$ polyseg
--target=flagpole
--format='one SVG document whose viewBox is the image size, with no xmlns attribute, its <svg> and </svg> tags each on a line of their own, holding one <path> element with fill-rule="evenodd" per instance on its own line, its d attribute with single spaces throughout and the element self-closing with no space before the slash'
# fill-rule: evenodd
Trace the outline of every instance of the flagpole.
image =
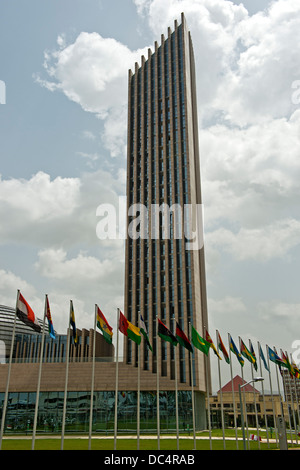
<svg viewBox="0 0 300 470">
<path fill-rule="evenodd" d="M 222 393 L 221 380 L 220 359 L 219 361 L 218 359 L 218 368 L 219 384 L 220 392 L 221 410 L 221 416 L 222 426 L 223 442 L 224 450 L 226 449 L 225 434 L 224 418 L 223 401 Z M 216 330 L 217 352 L 218 351 L 219 353 L 219 351 L 218 330 Z"/>
<path fill-rule="evenodd" d="M 40 391 L 41 375 L 42 369 L 43 355 L 44 349 L 45 327 L 45 322 L 47 307 L 47 293 L 45 296 L 45 302 L 44 313 L 43 324 L 42 337 L 40 355 L 39 371 L 38 378 L 36 397 L 35 411 L 33 428 L 32 445 L 32 450 L 34 450 L 36 433 L 37 421 L 38 414 L 39 400 Z"/>
<path fill-rule="evenodd" d="M 138 363 L 138 381 L 137 400 L 137 450 L 139 450 L 140 446 L 140 353 L 139 349 L 140 349 L 139 345 L 137 345 Z M 138 312 L 138 327 L 140 327 L 140 312 Z"/>
<path fill-rule="evenodd" d="M 89 443 L 88 450 L 91 450 L 92 428 L 93 416 L 93 399 L 94 391 L 95 371 L 95 361 L 96 341 L 96 332 L 97 312 L 97 304 L 95 304 L 94 326 L 93 339 L 93 345 L 92 366 L 92 373 L 91 388 L 90 409 L 89 430 Z"/>
<path fill-rule="evenodd" d="M 177 368 L 177 350 L 176 346 L 172 346 L 174 347 L 175 363 L 175 399 L 176 419 L 176 424 L 177 444 L 177 450 L 179 450 L 179 428 L 178 409 L 178 387 Z M 176 328 L 174 324 L 173 326 L 173 331 L 175 337 L 176 335 Z M 173 322 L 175 323 L 175 318 L 173 318 Z"/>
<path fill-rule="evenodd" d="M 247 407 L 245 393 L 245 387 L 244 387 L 242 392 L 243 394 L 243 402 L 242 406 L 244 407 L 245 411 L 244 415 L 245 417 L 246 428 L 248 445 L 248 449 L 250 449 L 249 433 L 248 424 Z M 241 368 L 241 373 L 243 381 L 244 381 L 244 377 L 243 368 L 242 364 L 240 364 Z M 239 341 L 240 351 L 241 349 L 241 339 L 239 336 Z"/>
<path fill-rule="evenodd" d="M 192 407 L 193 427 L 193 432 L 194 446 L 194 450 L 196 450 L 196 431 L 195 416 L 195 412 L 194 393 L 194 383 L 193 364 L 193 357 L 192 353 L 188 353 L 190 354 L 190 367 L 191 375 L 192 395 Z M 191 332 L 191 324 L 189 321 L 189 336 L 190 342 L 192 337 Z"/>
<path fill-rule="evenodd" d="M 64 444 L 65 423 L 66 417 L 67 394 L 68 380 L 69 365 L 70 335 L 70 322 L 72 307 L 72 300 L 70 300 L 70 309 L 68 326 L 67 337 L 67 345 L 66 356 L 65 387 L 64 394 L 63 415 L 62 425 L 61 446 L 61 450 L 63 450 Z"/>
<path fill-rule="evenodd" d="M 8 397 L 9 388 L 11 372 L 12 360 L 14 344 L 16 324 L 17 310 L 20 291 L 21 290 L 17 290 L 17 298 L 16 302 L 15 315 L 13 329 L 12 337 L 11 341 L 10 356 L 8 370 L 6 388 L 4 401 L 2 413 L 1 429 L 0 440 L 0 449 L 1 451 L 5 424 L 6 413 L 7 409 Z"/>
<path fill-rule="evenodd" d="M 295 394 L 297 409 L 298 420 L 298 424 L 300 423 L 299 406 L 299 402 L 297 388 L 297 384 L 296 377 L 294 374 L 293 378 L 295 387 Z M 290 355 L 291 363 L 293 366 L 293 361 L 292 354 Z M 296 425 L 296 427 L 296 436 L 298 430 Z"/>
<path fill-rule="evenodd" d="M 255 387 L 253 387 L 253 392 L 254 404 L 255 412 L 256 424 L 258 443 L 258 447 L 260 451 L 260 438 L 259 429 L 258 416 L 256 402 L 256 396 Z M 252 380 L 254 380 L 253 365 L 251 362 L 251 374 Z M 249 339 L 249 348 L 251 351 L 251 342 Z"/>
<path fill-rule="evenodd" d="M 118 307 L 117 310 L 117 334 L 116 355 L 116 369 L 115 390 L 115 406 L 114 427 L 114 450 L 116 450 L 117 444 L 117 428 L 118 420 L 117 422 L 118 410 L 118 369 L 119 341 L 119 325 L 120 311 Z"/>
<path fill-rule="evenodd" d="M 274 427 L 276 439 L 276 444 L 278 448 L 278 444 L 277 425 L 276 416 L 274 400 L 273 393 L 271 375 L 270 365 L 269 356 L 268 345 L 266 345 L 267 364 L 268 365 L 269 373 L 269 382 L 270 386 L 272 403 L 273 415 Z"/>
<path fill-rule="evenodd" d="M 264 411 L 265 421 L 266 430 L 268 449 L 269 447 L 269 437 L 268 426 L 266 410 L 265 398 L 263 381 L 261 381 L 262 392 L 263 400 Z M 258 353 L 259 360 L 260 374 L 261 378 L 263 374 L 262 372 L 261 357 L 260 351 L 261 353 L 261 347 L 259 341 L 258 342 L 258 349 L 259 355 Z"/>
<path fill-rule="evenodd" d="M 157 435 L 158 439 L 157 440 L 158 446 L 158 450 L 160 450 L 160 413 L 159 394 L 159 370 L 158 351 L 158 318 L 156 315 L 156 372 L 157 392 Z"/>
<path fill-rule="evenodd" d="M 208 420 L 209 432 L 210 450 L 212 450 L 211 427 L 211 423 L 210 408 L 209 398 L 210 400 L 209 393 L 209 387 L 208 368 L 208 354 L 206 355 L 205 353 L 204 358 L 205 365 L 206 383 L 207 398 L 208 410 Z M 204 324 L 204 339 L 206 336 L 206 327 Z"/>
<path fill-rule="evenodd" d="M 288 394 L 287 394 L 285 381 L 283 377 L 284 372 L 280 375 L 282 376 L 282 380 L 284 395 L 286 400 L 287 406 L 287 411 L 288 415 L 290 432 L 291 440 L 292 446 L 293 444 L 292 427 L 291 417 L 290 414 L 289 409 L 289 405 Z M 291 395 L 291 408 L 293 407 L 292 398 L 292 392 Z M 283 353 L 281 349 L 281 356 L 283 356 Z"/>
<path fill-rule="evenodd" d="M 231 356 L 230 339 L 230 335 L 228 332 L 229 355 L 230 361 L 231 383 L 232 383 L 232 397 L 233 401 L 234 419 L 234 423 L 236 439 L 237 450 L 239 450 L 238 440 L 237 429 L 237 419 L 236 415 L 235 398 L 234 387 L 233 380 L 232 361 Z"/>
</svg>

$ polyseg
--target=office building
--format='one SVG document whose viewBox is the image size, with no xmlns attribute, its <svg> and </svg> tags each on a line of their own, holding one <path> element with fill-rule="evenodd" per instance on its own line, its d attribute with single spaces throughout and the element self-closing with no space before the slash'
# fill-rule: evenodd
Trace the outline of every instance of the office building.
<svg viewBox="0 0 300 470">
<path fill-rule="evenodd" d="M 142 57 L 140 67 L 136 62 L 134 72 L 129 71 L 127 189 L 128 228 L 129 234 L 126 242 L 125 315 L 130 322 L 138 326 L 139 311 L 143 318 L 156 352 L 156 338 L 157 316 L 171 331 L 175 331 L 175 320 L 188 336 L 190 322 L 200 335 L 204 335 L 204 328 L 208 326 L 205 277 L 204 250 L 201 237 L 201 217 L 198 218 L 198 243 L 190 246 L 191 232 L 196 230 L 195 217 L 201 207 L 201 194 L 197 110 L 194 55 L 191 37 L 183 13 L 181 24 L 175 23 L 174 32 L 169 27 L 167 38 L 162 35 L 160 46 L 156 41 L 154 52 L 148 50 L 148 58 Z M 189 353 L 181 345 L 177 349 L 159 339 L 158 362 L 160 375 L 173 379 L 175 375 L 174 353 L 178 354 L 178 377 L 181 384 L 191 384 Z M 204 392 L 206 388 L 204 359 L 195 354 L 192 367 L 197 390 Z M 144 345 L 142 360 L 143 369 L 156 372 L 156 358 Z M 132 341 L 125 341 L 125 362 L 134 365 L 137 360 L 137 347 Z"/>
</svg>

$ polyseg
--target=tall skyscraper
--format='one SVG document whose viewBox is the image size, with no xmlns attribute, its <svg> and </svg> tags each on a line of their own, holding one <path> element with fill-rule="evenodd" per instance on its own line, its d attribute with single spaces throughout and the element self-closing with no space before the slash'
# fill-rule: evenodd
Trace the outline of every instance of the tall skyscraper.
<svg viewBox="0 0 300 470">
<path fill-rule="evenodd" d="M 130 231 L 126 241 L 125 284 L 125 315 L 130 322 L 138 326 L 138 312 L 143 316 L 153 347 L 153 354 L 142 344 L 142 368 L 154 372 L 158 364 L 160 375 L 173 380 L 175 375 L 175 353 L 177 358 L 179 389 L 181 384 L 191 385 L 191 371 L 188 351 L 179 345 L 175 348 L 159 338 L 158 359 L 156 355 L 156 345 L 157 317 L 174 333 L 176 320 L 184 332 L 188 335 L 190 322 L 201 336 L 207 323 L 207 311 L 204 254 L 204 250 L 198 233 L 198 246 L 191 246 L 189 229 L 195 229 L 195 208 L 201 205 L 200 171 L 194 53 L 190 34 L 183 13 L 180 24 L 175 20 L 174 31 L 168 30 L 168 37 L 161 36 L 161 44 L 155 43 L 154 53 L 149 49 L 148 58 L 142 57 L 140 67 L 136 62 L 134 73 L 129 70 L 128 119 L 127 206 L 128 211 L 127 226 Z M 205 371 L 204 358 L 194 353 L 192 366 L 196 389 L 205 392 Z M 125 362 L 136 366 L 138 345 L 129 340 L 124 343 Z M 193 212 L 188 211 L 192 206 Z"/>
</svg>

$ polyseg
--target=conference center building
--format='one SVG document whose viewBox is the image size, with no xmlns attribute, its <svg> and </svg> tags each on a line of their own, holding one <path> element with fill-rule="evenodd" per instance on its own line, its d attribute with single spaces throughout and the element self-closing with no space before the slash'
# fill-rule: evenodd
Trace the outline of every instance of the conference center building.
<svg viewBox="0 0 300 470">
<path fill-rule="evenodd" d="M 121 333 L 114 330 L 113 344 L 108 344 L 101 332 L 94 328 L 78 331 L 78 344 L 71 344 L 68 352 L 68 333 L 55 335 L 55 340 L 46 333 L 41 377 L 37 432 L 61 432 L 66 376 L 66 361 L 68 357 L 66 432 L 88 432 L 90 415 L 91 389 L 93 394 L 92 430 L 96 433 L 109 433 L 114 431 L 115 405 L 117 396 L 117 423 L 119 431 L 136 432 L 138 399 L 139 403 L 141 432 L 157 432 L 157 409 L 160 415 L 160 432 L 174 431 L 176 427 L 175 404 L 177 400 L 180 430 L 193 427 L 192 392 L 194 397 L 196 429 L 203 429 L 207 426 L 205 401 L 211 388 L 209 358 L 195 350 L 191 352 L 180 344 L 174 345 L 158 336 L 158 320 L 175 335 L 177 325 L 189 338 L 192 325 L 204 338 L 208 322 L 205 277 L 205 267 L 201 212 L 201 194 L 195 67 L 191 36 L 183 14 L 180 22 L 175 21 L 173 30 L 169 29 L 141 61 L 128 75 L 127 203 L 127 229 L 125 263 L 124 315 L 131 324 L 139 327 L 142 316 L 151 347 L 143 339 L 139 345 L 123 334 L 122 361 L 117 358 L 116 339 Z M 37 389 L 42 333 L 31 330 L 17 318 L 5 421 L 5 433 L 30 431 L 33 424 Z M 0 404 L 4 403 L 8 372 L 11 341 L 15 310 L 0 305 Z"/>
</svg>

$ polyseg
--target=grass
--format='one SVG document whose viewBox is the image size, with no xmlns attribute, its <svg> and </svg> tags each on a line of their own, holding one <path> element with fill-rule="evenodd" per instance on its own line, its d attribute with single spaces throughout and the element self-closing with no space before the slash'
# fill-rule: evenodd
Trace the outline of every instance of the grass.
<svg viewBox="0 0 300 470">
<path fill-rule="evenodd" d="M 24 437 L 4 437 L 2 444 L 2 450 L 31 450 L 32 440 L 30 436 Z M 61 446 L 61 436 L 44 437 L 37 436 L 35 442 L 35 450 L 44 450 L 51 451 L 60 450 Z M 88 450 L 89 441 L 87 436 L 81 437 L 65 437 L 64 442 L 64 450 Z M 114 441 L 113 437 L 101 437 L 98 435 L 93 435 L 91 443 L 91 450 L 114 451 Z M 117 450 L 137 451 L 137 441 L 136 437 L 130 437 L 118 436 L 117 443 Z M 157 439 L 152 437 L 143 435 L 140 440 L 139 450 L 144 451 L 153 451 L 158 450 Z M 176 436 L 161 436 L 160 443 L 160 450 L 177 451 L 177 441 Z M 196 450 L 210 450 L 210 443 L 208 431 L 207 432 L 197 433 Z M 194 450 L 194 442 L 193 435 L 181 434 L 179 438 L 179 450 Z M 213 450 L 224 450 L 224 446 L 221 430 L 213 430 L 211 444 Z M 237 450 L 237 447 L 234 430 L 226 430 L 225 445 L 226 443 L 226 450 Z M 273 450 L 277 449 L 276 442 L 270 442 L 268 447 L 267 442 L 260 442 L 260 450 Z M 257 441 L 250 441 L 250 450 L 258 450 L 259 446 Z M 243 442 L 239 439 L 239 449 L 243 450 Z M 295 444 L 291 447 L 300 449 L 300 446 Z M 242 437 L 241 431 L 238 429 L 238 437 Z M 263 431 L 261 435 L 264 440 L 265 436 Z"/>
</svg>

